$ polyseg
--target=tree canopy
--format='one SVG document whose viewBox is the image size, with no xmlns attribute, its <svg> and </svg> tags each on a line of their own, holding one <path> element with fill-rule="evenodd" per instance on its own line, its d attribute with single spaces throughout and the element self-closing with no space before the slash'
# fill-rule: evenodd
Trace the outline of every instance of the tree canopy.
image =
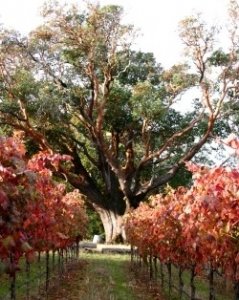
<svg viewBox="0 0 239 300">
<path fill-rule="evenodd" d="M 164 70 L 151 53 L 135 52 L 131 47 L 135 34 L 133 25 L 122 24 L 122 8 L 114 5 L 104 6 L 89 4 L 85 11 L 75 6 L 68 8 L 50 4 L 44 7 L 43 12 L 46 21 L 24 38 L 16 32 L 1 28 L 0 44 L 0 121 L 5 129 L 13 128 L 24 132 L 28 147 L 29 155 L 38 149 L 67 154 L 73 157 L 71 166 L 60 169 L 57 175 L 66 176 L 70 184 L 80 190 L 100 215 L 105 228 L 107 240 L 114 239 L 122 232 L 122 216 L 131 207 L 137 207 L 140 201 L 176 176 L 184 167 L 185 162 L 191 160 L 212 136 L 215 130 L 220 129 L 219 123 L 223 104 L 227 100 L 229 92 L 237 92 L 237 50 L 235 46 L 226 54 L 214 48 L 215 28 L 209 29 L 196 17 L 190 17 L 181 23 L 181 36 L 188 50 L 188 56 L 195 67 L 185 64 L 175 65 L 169 70 Z M 192 87 L 198 87 L 200 96 L 192 113 L 181 113 L 172 106 Z M 216 75 L 212 77 L 213 69 Z M 231 39 L 233 46 L 235 41 Z"/>
</svg>

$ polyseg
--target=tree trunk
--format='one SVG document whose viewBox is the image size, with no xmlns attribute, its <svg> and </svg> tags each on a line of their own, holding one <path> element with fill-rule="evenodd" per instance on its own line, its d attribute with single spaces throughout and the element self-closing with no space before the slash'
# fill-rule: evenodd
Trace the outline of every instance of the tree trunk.
<svg viewBox="0 0 239 300">
<path fill-rule="evenodd" d="M 166 264 L 168 272 L 168 283 L 169 297 L 171 300 L 172 288 L 172 265 L 170 262 Z"/>
<path fill-rule="evenodd" d="M 214 270 L 212 266 L 210 266 L 209 281 L 209 300 L 214 300 L 216 299 L 215 295 L 214 280 Z"/>
<path fill-rule="evenodd" d="M 123 222 L 123 216 L 109 210 L 105 210 L 101 208 L 100 210 L 97 210 L 99 214 L 104 228 L 105 234 L 105 242 L 109 244 L 109 243 L 124 242 L 126 239 L 126 237 Z"/>
<path fill-rule="evenodd" d="M 235 282 L 234 287 L 235 295 L 234 299 L 237 300 L 239 300 L 239 282 L 237 282 L 239 281 Z"/>
<path fill-rule="evenodd" d="M 193 265 L 191 271 L 190 285 L 191 291 L 191 298 L 189 299 L 194 300 L 196 299 L 196 294 L 195 279 L 196 274 L 195 271 L 195 265 Z"/>
<path fill-rule="evenodd" d="M 184 288 L 183 275 L 182 277 L 183 273 L 183 269 L 180 265 L 179 270 L 179 274 L 178 272 L 179 278 L 179 298 L 180 300 L 183 299 L 183 286 Z"/>
</svg>

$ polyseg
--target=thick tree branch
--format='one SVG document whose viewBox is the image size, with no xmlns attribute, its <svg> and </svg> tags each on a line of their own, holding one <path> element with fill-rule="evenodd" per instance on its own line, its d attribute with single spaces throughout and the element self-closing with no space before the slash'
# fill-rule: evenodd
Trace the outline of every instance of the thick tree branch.
<svg viewBox="0 0 239 300">
<path fill-rule="evenodd" d="M 139 164 L 137 169 L 141 169 L 148 164 L 155 158 L 160 157 L 167 149 L 167 148 L 171 146 L 174 141 L 178 138 L 180 138 L 194 128 L 194 127 L 204 116 L 204 112 L 202 112 L 198 117 L 190 122 L 188 126 L 187 126 L 181 130 L 175 133 L 169 138 L 165 141 L 162 147 L 157 151 L 153 153 L 152 153 L 146 157 L 143 157 L 143 158 Z"/>
</svg>

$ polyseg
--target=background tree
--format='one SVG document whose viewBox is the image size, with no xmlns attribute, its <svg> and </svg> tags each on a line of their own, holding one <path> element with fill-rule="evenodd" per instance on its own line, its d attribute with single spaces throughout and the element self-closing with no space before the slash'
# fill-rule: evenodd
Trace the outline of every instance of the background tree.
<svg viewBox="0 0 239 300">
<path fill-rule="evenodd" d="M 229 56 L 227 63 L 216 66 L 209 61 L 213 51 L 215 28 L 209 29 L 197 18 L 188 18 L 182 22 L 181 35 L 187 47 L 189 55 L 196 68 L 193 74 L 188 65 L 182 64 L 165 71 L 158 64 L 152 54 L 132 51 L 131 46 L 135 34 L 132 26 L 121 24 L 122 8 L 114 5 L 101 7 L 97 5 L 89 5 L 85 11 L 74 6 L 69 9 L 51 4 L 43 9 L 45 23 L 25 37 L 3 29 L 1 35 L 0 64 L 1 124 L 24 131 L 28 144 L 29 154 L 39 148 L 53 152 L 67 153 L 73 157 L 71 168 L 60 169 L 57 175 L 66 176 L 70 184 L 86 195 L 90 204 L 100 215 L 106 235 L 106 242 L 113 241 L 124 234 L 122 223 L 122 217 L 131 207 L 135 208 L 147 195 L 156 191 L 182 170 L 185 162 L 191 160 L 213 134 L 213 129 L 220 116 L 222 103 L 227 98 L 228 92 L 236 89 L 236 67 L 237 57 Z M 171 106 L 193 86 L 197 86 L 200 91 L 199 100 L 193 112 L 181 114 Z M 213 68 L 216 68 L 217 77 L 209 78 Z"/>
</svg>

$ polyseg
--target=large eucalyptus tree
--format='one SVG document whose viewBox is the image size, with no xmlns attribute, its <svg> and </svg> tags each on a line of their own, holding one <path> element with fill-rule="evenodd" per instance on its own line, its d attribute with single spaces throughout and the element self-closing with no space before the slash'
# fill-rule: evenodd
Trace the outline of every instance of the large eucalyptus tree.
<svg viewBox="0 0 239 300">
<path fill-rule="evenodd" d="M 191 160 L 212 135 L 214 126 L 219 118 L 223 102 L 227 98 L 228 92 L 236 89 L 237 57 L 237 49 L 233 48 L 224 63 L 212 64 L 214 29 L 208 30 L 196 17 L 188 18 L 182 23 L 181 35 L 188 49 L 188 54 L 195 66 L 195 74 L 189 73 L 190 69 L 183 63 L 165 72 L 155 60 L 152 54 L 133 51 L 131 47 L 135 33 L 132 26 L 122 24 L 122 8 L 114 5 L 101 7 L 97 5 L 89 5 L 84 11 L 74 6 L 69 9 L 55 5 L 48 5 L 42 10 L 46 22 L 24 38 L 15 32 L 2 29 L 0 45 L 0 118 L 1 124 L 24 132 L 30 151 L 39 148 L 43 150 L 72 155 L 72 164 L 55 170 L 57 175 L 67 178 L 70 184 L 86 195 L 89 203 L 99 214 L 104 226 L 107 242 L 113 241 L 123 234 L 122 218 L 130 209 L 135 207 L 150 194 L 171 180 L 183 167 L 185 161 Z M 181 114 L 171 107 L 177 99 L 178 102 L 192 86 L 197 86 L 200 91 L 194 112 Z M 211 68 L 216 68 L 216 75 L 210 80 Z"/>
</svg>

